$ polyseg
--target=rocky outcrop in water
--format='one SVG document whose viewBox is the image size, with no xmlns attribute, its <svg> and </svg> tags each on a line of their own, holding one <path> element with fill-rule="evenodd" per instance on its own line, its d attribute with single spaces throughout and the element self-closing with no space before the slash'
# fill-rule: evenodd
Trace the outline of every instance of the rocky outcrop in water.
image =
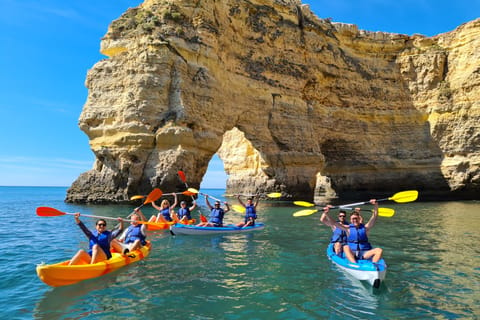
<svg viewBox="0 0 480 320">
<path fill-rule="evenodd" d="M 201 1 L 185 0 L 146 0 L 140 7 L 131 9 L 112 23 L 101 43 L 101 51 L 109 58 L 99 62 L 89 71 L 86 82 L 89 94 L 80 118 L 80 128 L 87 134 L 96 157 L 93 169 L 82 174 L 68 190 L 66 202 L 109 202 L 126 201 L 131 194 L 147 194 L 154 186 L 166 191 L 184 190 L 176 172 L 181 169 L 186 173 L 191 187 L 198 188 L 212 156 L 218 152 L 228 174 L 227 193 L 242 193 L 282 191 L 285 196 L 306 199 L 343 196 L 351 192 L 383 195 L 407 189 L 419 189 L 423 198 L 447 198 L 478 199 L 480 186 L 480 85 L 480 19 L 464 24 L 451 32 L 432 37 L 363 31 L 352 25 L 333 23 L 328 19 L 320 19 L 298 0 Z"/>
</svg>

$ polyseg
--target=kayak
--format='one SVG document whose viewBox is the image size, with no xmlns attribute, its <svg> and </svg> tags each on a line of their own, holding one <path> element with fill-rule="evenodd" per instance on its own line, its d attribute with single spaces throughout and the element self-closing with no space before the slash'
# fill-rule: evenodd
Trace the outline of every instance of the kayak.
<svg viewBox="0 0 480 320">
<path fill-rule="evenodd" d="M 149 231 L 168 230 L 171 226 L 175 224 L 175 222 L 158 222 L 160 223 L 153 222 L 149 222 L 147 225 L 147 230 Z M 194 219 L 190 219 L 192 220 L 188 220 L 188 225 L 191 225 L 195 223 L 197 221 Z M 178 224 L 182 224 L 184 223 L 180 223 Z"/>
<path fill-rule="evenodd" d="M 242 227 L 238 227 L 234 225 L 227 225 L 223 227 L 208 227 L 192 225 L 175 224 L 170 227 L 171 232 L 175 235 L 179 234 L 186 235 L 206 235 L 219 234 L 242 233 L 249 232 L 253 231 L 262 230 L 266 227 L 264 223 L 255 223 L 255 226 Z"/>
<path fill-rule="evenodd" d="M 143 259 L 148 256 L 151 250 L 151 244 L 148 240 L 146 245 L 139 249 L 135 250 L 124 256 L 117 252 L 112 252 L 112 258 L 104 261 L 93 264 L 83 264 L 68 266 L 69 260 L 54 264 L 47 265 L 42 263 L 42 264 L 37 265 L 36 270 L 38 277 L 45 283 L 50 286 L 56 287 L 74 284 L 81 281 L 98 277 L 116 270 L 129 264 Z"/>
<path fill-rule="evenodd" d="M 359 259 L 356 263 L 352 263 L 346 259 L 343 252 L 340 256 L 334 253 L 333 244 L 331 242 L 327 248 L 327 257 L 342 270 L 351 275 L 358 280 L 366 281 L 375 288 L 378 288 L 383 280 L 385 279 L 387 268 L 387 266 L 384 259 L 380 259 L 377 263 L 374 263 L 370 260 Z"/>
</svg>

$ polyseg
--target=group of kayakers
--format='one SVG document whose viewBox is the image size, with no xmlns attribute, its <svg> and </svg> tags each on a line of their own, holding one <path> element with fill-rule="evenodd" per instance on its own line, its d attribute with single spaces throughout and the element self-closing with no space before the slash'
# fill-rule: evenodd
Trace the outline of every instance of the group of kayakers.
<svg viewBox="0 0 480 320">
<path fill-rule="evenodd" d="M 119 224 L 117 229 L 110 231 L 106 229 L 107 224 L 104 219 L 97 220 L 94 232 L 90 230 L 79 220 L 80 213 L 75 213 L 75 221 L 89 239 L 89 251 L 79 250 L 70 261 L 70 265 L 84 263 L 94 263 L 111 258 L 110 247 L 125 255 L 137 249 L 146 244 L 146 224 L 139 223 L 139 220 L 147 221 L 140 209 L 136 208 L 130 217 L 130 225 L 117 240 L 116 238 L 123 232 L 123 218 L 118 218 Z M 359 259 L 370 259 L 374 262 L 380 261 L 382 254 L 382 249 L 372 247 L 368 240 L 368 233 L 375 224 L 378 216 L 378 202 L 373 198 L 370 202 L 374 207 L 372 216 L 366 224 L 363 223 L 363 218 L 360 212 L 360 208 L 355 208 L 350 215 L 350 223 L 347 222 L 346 210 L 340 210 L 338 214 L 338 220 L 334 220 L 329 214 L 331 206 L 326 206 L 320 219 L 322 223 L 332 228 L 333 234 L 331 240 L 334 245 L 335 254 L 339 255 L 343 253 L 348 260 L 354 263 Z M 176 194 L 174 194 L 174 202 L 172 206 L 167 199 L 162 201 L 160 206 L 156 205 L 154 201 L 151 202 L 152 206 L 159 211 L 157 215 L 150 218 L 149 222 L 175 222 L 192 220 L 191 212 L 197 207 L 195 199 L 189 208 L 185 201 L 181 201 L 179 210 L 175 213 L 175 208 L 178 203 Z M 225 208 L 221 208 L 221 201 L 216 198 L 213 206 L 209 200 L 209 196 L 205 194 L 205 202 L 210 211 L 209 219 L 196 225 L 202 227 L 222 227 L 225 214 L 230 210 L 229 202 L 224 202 Z M 254 226 L 257 218 L 256 210 L 259 200 L 259 196 L 254 203 L 255 196 L 249 197 L 245 203 L 241 200 L 240 195 L 236 197 L 245 210 L 244 222 L 237 223 L 237 227 Z"/>
<path fill-rule="evenodd" d="M 333 233 L 331 241 L 334 245 L 334 250 L 337 255 L 344 253 L 346 258 L 351 262 L 355 263 L 359 259 L 371 259 L 374 264 L 381 259 L 382 253 L 382 248 L 373 248 L 368 240 L 368 234 L 375 224 L 378 216 L 378 203 L 375 199 L 371 199 L 370 202 L 374 207 L 372 216 L 366 224 L 363 224 L 363 218 L 360 212 L 360 208 L 356 208 L 351 212 L 350 219 L 350 223 L 347 222 L 346 217 L 346 210 L 339 210 L 338 217 L 338 221 L 329 216 L 329 211 L 331 206 L 324 207 L 320 221 L 326 225 L 332 228 Z"/>
<path fill-rule="evenodd" d="M 124 255 L 128 255 L 130 252 L 140 248 L 146 244 L 146 224 L 140 223 L 147 220 L 139 208 L 135 208 L 133 213 L 129 216 L 130 221 L 130 225 L 124 232 L 123 218 L 118 218 L 119 223 L 118 228 L 114 228 L 112 231 L 107 230 L 107 223 L 103 218 L 96 221 L 95 230 L 89 230 L 79 219 L 81 213 L 76 213 L 74 216 L 76 223 L 86 235 L 89 240 L 89 251 L 79 250 L 70 261 L 68 265 L 95 263 L 112 258 L 110 248 Z M 157 215 L 150 218 L 150 222 L 176 222 L 192 220 L 191 213 L 196 208 L 196 202 L 194 199 L 192 206 L 188 207 L 186 201 L 181 201 L 178 213 L 174 209 L 178 203 L 176 194 L 173 194 L 175 199 L 173 205 L 166 199 L 162 201 L 160 206 L 156 205 L 154 201 L 151 202 L 152 206 L 159 211 Z M 222 208 L 220 200 L 215 200 L 214 207 L 210 204 L 208 195 L 205 195 L 205 201 L 210 210 L 209 220 L 201 223 L 196 226 L 223 227 L 224 214 L 230 210 L 229 202 L 224 202 L 226 209 Z M 253 202 L 254 196 L 249 197 L 246 204 L 241 199 L 239 194 L 237 198 L 239 202 L 245 209 L 245 214 L 244 221 L 236 225 L 239 227 L 253 226 L 257 217 L 256 212 L 259 196 L 255 202 Z M 115 239 L 123 232 L 119 239 Z"/>
</svg>

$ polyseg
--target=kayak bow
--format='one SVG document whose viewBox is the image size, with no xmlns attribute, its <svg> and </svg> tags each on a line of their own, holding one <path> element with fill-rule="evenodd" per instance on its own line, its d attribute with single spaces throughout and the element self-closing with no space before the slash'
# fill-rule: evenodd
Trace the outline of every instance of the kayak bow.
<svg viewBox="0 0 480 320">
<path fill-rule="evenodd" d="M 384 259 L 380 259 L 377 263 L 374 263 L 370 260 L 365 260 L 361 259 L 356 262 L 358 263 L 352 263 L 346 259 L 344 253 L 341 254 L 341 256 L 335 254 L 332 243 L 330 243 L 327 248 L 327 257 L 336 265 L 341 269 L 355 278 L 362 281 L 366 281 L 375 288 L 378 288 L 383 280 L 385 279 L 387 268 L 387 266 Z"/>
</svg>

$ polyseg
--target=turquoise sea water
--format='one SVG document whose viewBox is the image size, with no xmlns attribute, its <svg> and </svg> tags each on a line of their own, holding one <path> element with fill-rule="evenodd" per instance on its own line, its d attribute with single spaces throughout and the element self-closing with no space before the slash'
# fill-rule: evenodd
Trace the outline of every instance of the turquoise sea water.
<svg viewBox="0 0 480 320">
<path fill-rule="evenodd" d="M 385 281 L 378 290 L 351 278 L 331 264 L 325 254 L 331 231 L 319 223 L 319 213 L 301 218 L 292 217 L 293 212 L 303 209 L 284 202 L 270 203 L 260 202 L 259 219 L 267 224 L 265 230 L 256 233 L 220 236 L 172 236 L 167 232 L 149 233 L 154 250 L 147 259 L 96 279 L 65 287 L 50 288 L 37 278 L 35 267 L 39 262 L 52 263 L 68 259 L 80 248 L 87 248 L 86 238 L 73 221 L 73 216 L 37 217 L 34 210 L 39 206 L 49 206 L 68 212 L 112 216 L 127 216 L 137 204 L 118 206 L 70 205 L 63 202 L 67 188 L 35 187 L 0 187 L 0 237 L 2 245 L 0 282 L 0 318 L 7 319 L 480 319 L 480 201 L 395 204 L 388 201 L 380 205 L 397 210 L 393 218 L 380 218 L 370 235 L 371 243 L 384 249 L 384 257 L 389 267 Z M 226 222 L 242 221 L 242 214 L 227 213 Z M 200 190 L 217 197 L 222 197 L 223 190 Z M 143 211 L 149 215 L 155 212 L 149 204 Z M 93 219 L 83 218 L 88 227 L 93 227 Z"/>
</svg>

